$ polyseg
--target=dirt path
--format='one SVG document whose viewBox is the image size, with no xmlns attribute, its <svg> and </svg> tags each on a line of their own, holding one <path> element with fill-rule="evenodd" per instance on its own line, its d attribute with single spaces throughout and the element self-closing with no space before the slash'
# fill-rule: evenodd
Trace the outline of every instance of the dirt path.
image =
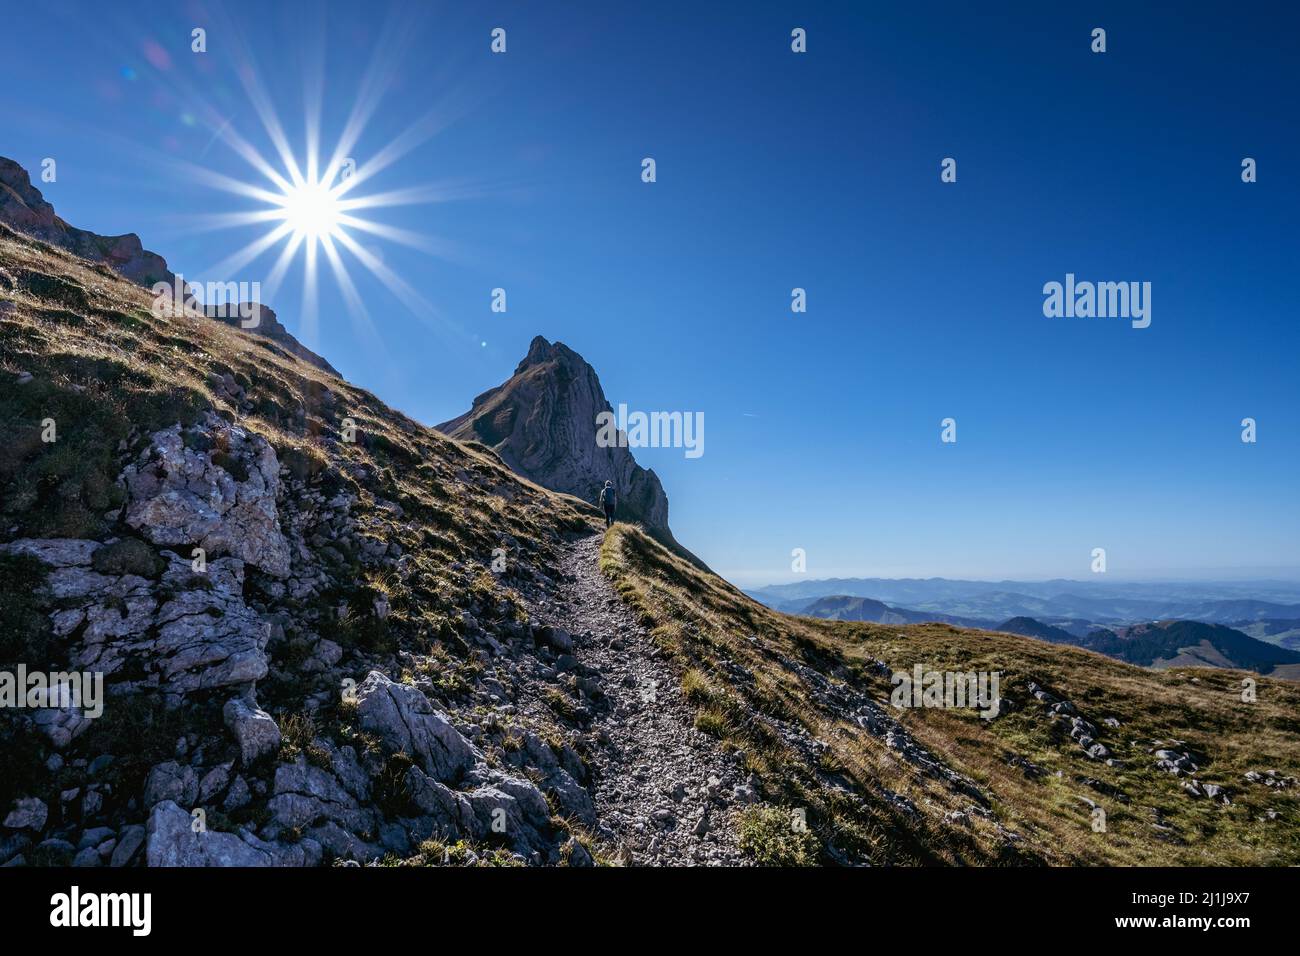
<svg viewBox="0 0 1300 956">
<path fill-rule="evenodd" d="M 602 839 L 621 848 L 624 858 L 634 865 L 741 865 L 732 818 L 734 809 L 752 796 L 733 757 L 723 753 L 716 740 L 694 729 L 694 711 L 681 696 L 680 675 L 599 571 L 600 535 L 575 541 L 561 560 L 562 575 L 557 588 L 534 598 L 528 609 L 533 621 L 567 630 L 572 635 L 574 658 L 595 673 L 610 706 L 593 720 L 592 792 Z"/>
</svg>

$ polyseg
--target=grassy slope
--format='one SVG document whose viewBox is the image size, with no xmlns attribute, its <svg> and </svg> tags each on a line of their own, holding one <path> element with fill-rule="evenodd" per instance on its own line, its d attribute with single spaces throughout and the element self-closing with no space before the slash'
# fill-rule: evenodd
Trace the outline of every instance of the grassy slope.
<svg viewBox="0 0 1300 956">
<path fill-rule="evenodd" d="M 114 482 L 124 461 L 140 452 L 149 433 L 177 422 L 191 423 L 207 408 L 268 439 L 298 480 L 328 498 L 342 489 L 359 497 L 354 514 L 366 537 L 399 543 L 413 568 L 408 576 L 377 572 L 349 553 L 345 566 L 331 568 L 332 587 L 303 609 L 303 618 L 358 657 L 358 677 L 369 660 L 380 666 L 401 649 L 435 662 L 440 686 L 453 703 L 480 666 L 462 636 L 461 609 L 492 618 L 523 614 L 507 582 L 488 571 L 493 549 L 506 543 L 515 559 L 545 568 L 566 532 L 595 526 L 595 508 L 520 479 L 486 449 L 451 440 L 389 408 L 372 395 L 283 352 L 273 343 L 209 319 L 152 316 L 150 293 L 111 272 L 0 226 L 0 417 L 7 434 L 0 446 L 0 541 L 24 537 L 104 537 L 131 533 L 116 520 L 124 499 Z M 35 588 L 45 573 L 30 560 L 0 559 L 0 668 L 23 660 L 28 666 L 63 667 L 65 650 L 49 638 L 48 605 Z M 137 792 L 148 766 L 169 756 L 178 731 L 167 714 L 114 706 L 80 744 L 89 753 L 131 753 L 123 792 Z M 10 739 L 0 724 L 0 806 L 35 780 L 44 755 L 31 739 Z M 318 679 L 296 673 L 292 656 L 273 662 L 273 675 L 259 687 L 260 700 L 282 719 L 296 712 Z M 364 611 L 382 591 L 393 608 L 385 621 L 366 614 L 335 615 L 342 604 Z M 227 373 L 243 388 L 251 408 L 231 399 L 216 382 Z M 344 417 L 357 423 L 357 442 L 340 441 Z M 41 442 L 42 420 L 56 421 L 57 442 Z M 402 515 L 380 505 L 378 498 L 401 505 Z"/>
<path fill-rule="evenodd" d="M 18 314 L 0 317 L 0 383 L 0 413 L 12 438 L 0 452 L 0 479 L 7 521 L 18 521 L 20 535 L 92 536 L 104 530 L 103 510 L 121 504 L 110 474 L 116 444 L 134 431 L 147 432 L 178 422 L 190 423 L 207 407 L 267 438 L 300 477 L 366 468 L 365 489 L 414 510 L 433 546 L 457 553 L 491 551 L 499 531 L 532 540 L 555 528 L 580 526 L 594 510 L 519 478 L 486 449 L 453 441 L 403 416 L 368 393 L 291 356 L 271 342 L 210 320 L 150 315 L 151 294 L 109 271 L 0 227 L 0 298 L 15 301 Z M 255 407 L 241 410 L 211 378 L 230 373 Z M 41 421 L 49 416 L 58 423 L 58 442 L 41 447 Z M 338 441 L 345 416 L 357 425 L 357 443 Z M 36 381 L 20 386 L 12 376 L 22 370 L 33 374 Z M 334 479 L 357 486 L 357 479 L 331 474 Z"/>
<path fill-rule="evenodd" d="M 605 541 L 605 569 L 686 669 L 688 693 L 700 708 L 700 724 L 743 750 L 772 800 L 808 811 L 816 846 L 879 862 L 1292 863 L 1300 861 L 1296 797 L 1240 786 L 1242 771 L 1268 768 L 1299 774 L 1300 689 L 1261 678 L 1259 704 L 1237 704 L 1238 673 L 1205 670 L 1153 673 L 1080 651 L 1016 637 L 930 625 L 905 627 L 831 622 L 775 614 L 624 525 Z M 488 450 L 454 442 L 384 406 L 379 400 L 238 330 L 211 321 L 151 316 L 149 292 L 110 273 L 0 227 L 0 300 L 16 302 L 16 310 L 0 314 L 0 413 L 9 439 L 0 445 L 0 511 L 5 539 L 23 536 L 103 537 L 120 530 L 106 514 L 122 504 L 114 479 L 120 468 L 119 442 L 135 450 L 142 435 L 212 408 L 272 441 L 285 464 L 319 490 L 344 487 L 359 495 L 369 535 L 400 542 L 417 567 L 407 580 L 358 578 L 330 598 L 364 606 L 369 592 L 386 591 L 395 611 L 382 625 L 339 622 L 329 635 L 349 646 L 414 648 L 444 661 L 452 685 L 456 668 L 473 666 L 456 635 L 456 611 L 474 594 L 479 605 L 509 602 L 485 567 L 504 533 L 544 565 L 562 532 L 592 525 L 592 509 L 515 477 Z M 913 769 L 832 710 L 814 703 L 804 678 L 781 662 L 790 657 L 885 700 L 889 684 L 867 668 L 873 657 L 901 669 L 919 660 L 934 668 L 1003 670 L 1005 693 L 1025 702 L 1028 675 L 1075 701 L 1091 719 L 1120 716 L 1125 726 L 1103 738 L 1129 765 L 1117 771 L 1083 758 L 1069 740 L 1060 741 L 1041 712 L 1027 707 L 989 724 L 967 714 L 930 710 L 906 712 L 901 720 L 922 743 L 991 793 L 997 818 L 1026 839 L 1012 848 L 994 824 L 976 817 L 969 828 L 944 823 L 943 815 L 971 804 Z M 1150 768 L 1150 758 L 1126 740 L 1178 736 L 1213 760 L 1200 776 L 1234 785 L 1236 802 L 1229 809 L 1184 797 L 1177 780 Z M 6 635 L 23 638 L 22 660 L 41 644 L 41 609 L 28 607 L 31 584 L 13 567 L 0 584 Z M 772 728 L 778 720 L 827 744 L 816 756 L 789 745 Z M 1030 781 L 1002 760 L 1008 750 L 1065 775 Z M 1110 833 L 1093 834 L 1080 794 L 1098 800 L 1109 812 Z M 1119 805 L 1076 781 L 1083 774 L 1123 790 L 1132 802 Z M 245 389 L 253 408 L 243 409 L 212 382 L 227 372 Z M 1152 806 L 1182 835 L 1177 841 L 1156 841 L 1148 822 Z M 149 763 L 150 725 L 120 727 Z M 885 789 L 907 796 L 921 811 L 916 818 L 896 808 Z M 358 444 L 338 442 L 343 417 L 358 423 Z M 57 421 L 58 442 L 40 442 L 41 421 Z M 159 747 L 171 747 L 176 728 L 156 726 Z M 1252 822 L 1268 805 L 1282 812 L 1271 824 Z M 376 496 L 402 505 L 401 519 L 375 504 Z M 750 669 L 752 684 L 727 668 L 728 660 Z M 305 694 L 312 688 L 290 685 L 285 695 Z M 20 370 L 35 377 L 19 385 Z"/>
<path fill-rule="evenodd" d="M 771 612 L 717 577 L 701 573 L 629 526 L 617 525 L 605 538 L 602 568 L 685 671 L 684 686 L 699 708 L 698 724 L 742 751 L 772 803 L 804 810 L 819 843 L 877 863 L 1016 863 L 1144 865 L 1270 865 L 1300 863 L 1300 789 L 1277 793 L 1242 781 L 1243 772 L 1273 768 L 1293 777 L 1300 773 L 1300 688 L 1289 682 L 1258 678 L 1258 702 L 1240 702 L 1243 672 L 1206 669 L 1146 670 L 1082 650 L 1012 635 L 929 624 L 904 626 L 826 621 Z M 966 710 L 891 709 L 917 741 L 988 793 L 996 820 L 1024 839 L 1009 842 L 995 823 L 972 815 L 969 824 L 945 822 L 946 814 L 972 804 L 898 759 L 881 741 L 841 717 L 786 660 L 797 661 L 887 703 L 891 682 L 869 669 L 874 658 L 894 669 L 1000 670 L 1003 693 L 1016 709 L 990 722 Z M 1115 716 L 1123 726 L 1103 729 L 1102 740 L 1125 766 L 1113 768 L 1087 758 L 1026 690 L 1031 679 L 1073 702 L 1094 724 Z M 1149 742 L 1176 737 L 1205 757 L 1198 778 L 1228 785 L 1234 802 L 1227 807 L 1185 795 L 1179 779 L 1155 768 Z M 827 746 L 821 753 L 789 745 L 773 728 L 780 720 L 802 728 Z M 1087 797 L 1107 813 L 1107 833 L 1094 832 Z M 898 810 L 885 789 L 907 796 L 921 812 L 915 817 Z M 1007 761 L 1013 754 L 1048 771 L 1032 779 Z M 1276 820 L 1257 821 L 1268 807 L 1280 813 Z"/>
</svg>

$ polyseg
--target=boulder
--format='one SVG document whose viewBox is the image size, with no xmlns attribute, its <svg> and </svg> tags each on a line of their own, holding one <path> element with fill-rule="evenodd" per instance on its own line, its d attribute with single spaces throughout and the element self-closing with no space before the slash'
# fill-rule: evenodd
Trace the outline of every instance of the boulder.
<svg viewBox="0 0 1300 956">
<path fill-rule="evenodd" d="M 168 801 L 192 808 L 197 801 L 199 782 L 195 772 L 190 766 L 182 766 L 173 760 L 155 765 L 150 771 L 147 778 L 144 793 L 144 803 L 146 807 L 152 807 L 159 802 Z"/>
<path fill-rule="evenodd" d="M 150 813 L 147 829 L 146 860 L 149 867 L 191 867 L 224 866 L 247 867 L 285 866 L 315 866 L 322 860 L 321 845 L 314 840 L 305 838 L 292 845 L 267 842 L 246 831 L 234 833 L 205 830 L 194 832 L 190 814 L 171 801 L 162 801 Z"/>
<path fill-rule="evenodd" d="M 383 847 L 366 841 L 331 821 L 308 831 L 302 842 L 313 841 L 332 857 L 342 860 L 354 860 L 365 863 L 380 859 L 385 852 Z"/>
<path fill-rule="evenodd" d="M 274 782 L 274 795 L 267 805 L 277 823 L 285 827 L 307 827 L 322 821 L 332 821 L 353 832 L 371 832 L 375 827 L 376 821 L 372 811 L 360 807 L 358 803 L 333 774 L 307 762 L 302 755 L 292 763 L 279 765 L 276 770 Z"/>
<path fill-rule="evenodd" d="M 45 802 L 35 797 L 28 797 L 15 800 L 9 813 L 4 820 L 4 826 L 13 829 L 27 829 L 38 831 L 44 827 L 48 816 L 48 808 Z"/>
<path fill-rule="evenodd" d="M 413 767 L 408 770 L 405 780 L 406 791 L 414 805 L 429 818 L 433 828 L 433 833 L 445 840 L 450 841 L 472 836 L 476 830 L 476 815 L 467 797 L 428 776 L 418 767 Z"/>
<path fill-rule="evenodd" d="M 102 546 L 100 542 L 91 540 L 71 539 L 19 539 L 0 547 L 0 552 L 12 554 L 25 554 L 30 555 L 55 568 L 86 566 L 91 564 L 94 552 Z"/>
<path fill-rule="evenodd" d="M 100 866 L 102 862 L 98 851 L 92 847 L 79 850 L 74 857 L 71 864 L 74 867 L 96 867 Z"/>
<path fill-rule="evenodd" d="M 536 850 L 545 848 L 549 843 L 550 828 L 549 809 L 544 796 L 536 786 L 526 779 L 509 775 L 497 770 L 487 770 L 480 785 L 465 794 L 476 819 L 475 837 L 479 840 L 504 837 L 518 850 Z"/>
<path fill-rule="evenodd" d="M 251 792 L 246 782 L 242 776 L 236 776 L 234 780 L 230 785 L 221 808 L 228 813 L 246 806 L 252 799 Z"/>
<path fill-rule="evenodd" d="M 123 828 L 120 832 L 110 859 L 110 866 L 116 868 L 128 865 L 136 856 L 144 842 L 146 835 L 146 827 L 139 825 L 130 825 Z"/>
<path fill-rule="evenodd" d="M 199 783 L 198 802 L 202 804 L 208 804 L 227 787 L 230 777 L 231 762 L 216 767 L 204 774 Z"/>
<path fill-rule="evenodd" d="M 276 499 L 279 492 L 279 463 L 274 449 L 266 441 L 209 413 L 199 430 L 212 449 L 190 447 L 180 424 L 153 434 L 149 449 L 123 473 L 128 495 L 126 522 L 155 544 L 175 547 L 200 546 L 210 555 L 231 555 L 277 578 L 287 577 L 291 566 L 289 546 L 280 529 Z"/>
<path fill-rule="evenodd" d="M 259 708 L 253 699 L 238 695 L 228 700 L 223 709 L 223 721 L 239 746 L 242 763 L 245 767 L 263 756 L 277 752 L 281 744 L 281 731 L 269 714 Z"/>
<path fill-rule="evenodd" d="M 407 753 L 425 773 L 442 782 L 454 782 L 477 763 L 482 762 L 483 756 L 450 722 L 444 713 L 434 709 L 425 695 L 415 687 L 393 682 L 378 671 L 371 671 L 357 691 L 357 710 L 360 729 L 377 734 L 391 751 Z"/>
<path fill-rule="evenodd" d="M 567 861 L 568 865 L 572 867 L 594 867 L 594 860 L 586 847 L 575 838 L 571 836 L 560 848 L 561 858 Z"/>
</svg>

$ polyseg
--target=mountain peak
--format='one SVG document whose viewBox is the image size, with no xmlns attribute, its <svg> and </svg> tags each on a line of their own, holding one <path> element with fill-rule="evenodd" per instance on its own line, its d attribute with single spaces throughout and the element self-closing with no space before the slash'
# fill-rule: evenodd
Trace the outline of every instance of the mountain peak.
<svg viewBox="0 0 1300 956">
<path fill-rule="evenodd" d="M 580 355 L 558 340 L 551 344 L 544 336 L 538 335 L 531 340 L 528 352 L 516 367 L 515 374 L 519 374 L 529 368 L 552 362 L 557 362 L 565 364 L 572 368 L 591 367 Z"/>
<path fill-rule="evenodd" d="M 0 156 L 0 221 L 18 231 L 50 244 L 67 250 L 87 260 L 105 263 L 122 276 L 141 285 L 150 286 L 157 282 L 173 282 L 175 277 L 162 257 L 144 249 L 138 235 L 131 233 L 114 236 L 104 236 L 74 227 L 59 217 L 52 206 L 32 182 L 28 171 L 14 160 Z"/>
<path fill-rule="evenodd" d="M 477 441 L 491 448 L 512 470 L 549 489 L 595 502 L 606 480 L 612 480 L 618 491 L 618 519 L 641 523 L 652 536 L 697 565 L 699 561 L 676 542 L 668 526 L 668 500 L 657 475 L 639 465 L 627 447 L 601 447 L 597 442 L 597 414 L 612 410 L 594 368 L 565 344 L 537 335 L 510 379 L 476 397 L 469 412 L 436 426 L 438 430 L 456 439 Z"/>
</svg>

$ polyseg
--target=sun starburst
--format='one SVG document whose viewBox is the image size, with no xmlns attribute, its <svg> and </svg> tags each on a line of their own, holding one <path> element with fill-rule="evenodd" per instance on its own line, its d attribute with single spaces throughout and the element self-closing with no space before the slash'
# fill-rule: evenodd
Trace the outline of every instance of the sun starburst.
<svg viewBox="0 0 1300 956">
<path fill-rule="evenodd" d="M 325 237 L 333 238 L 341 227 L 340 219 L 344 215 L 336 192 L 324 180 L 314 182 L 306 180 L 283 194 L 278 205 L 283 215 L 283 221 L 292 228 L 294 236 L 313 242 Z"/>
<path fill-rule="evenodd" d="M 357 264 L 420 319 L 440 333 L 468 339 L 468 334 L 448 322 L 424 296 L 387 264 L 377 246 L 358 241 L 361 235 L 410 247 L 438 257 L 453 259 L 461 256 L 457 245 L 446 239 L 393 226 L 361 216 L 366 210 L 463 200 L 482 192 L 462 181 L 404 186 L 366 195 L 361 186 L 446 127 L 467 105 L 461 94 L 450 94 L 382 147 L 362 155 L 361 138 L 394 76 L 395 52 L 412 33 L 411 25 L 399 19 L 388 23 L 332 151 L 321 151 L 321 118 L 325 78 L 319 64 L 304 73 L 304 150 L 295 153 L 248 48 L 241 43 L 231 44 L 240 62 L 236 73 L 272 149 L 266 155 L 241 134 L 233 117 L 209 107 L 198 89 L 185 91 L 214 138 L 245 162 L 257 176 L 249 181 L 188 162 L 183 163 L 195 182 L 253 201 L 256 207 L 189 218 L 188 227 L 198 231 L 264 225 L 269 228 L 200 273 L 223 283 L 238 278 L 263 255 L 274 255 L 260 290 L 264 302 L 271 305 L 293 265 L 301 261 L 303 281 L 299 327 L 309 341 L 316 335 L 318 323 L 320 260 L 323 256 L 349 313 L 373 343 L 379 339 L 348 265 Z"/>
</svg>

